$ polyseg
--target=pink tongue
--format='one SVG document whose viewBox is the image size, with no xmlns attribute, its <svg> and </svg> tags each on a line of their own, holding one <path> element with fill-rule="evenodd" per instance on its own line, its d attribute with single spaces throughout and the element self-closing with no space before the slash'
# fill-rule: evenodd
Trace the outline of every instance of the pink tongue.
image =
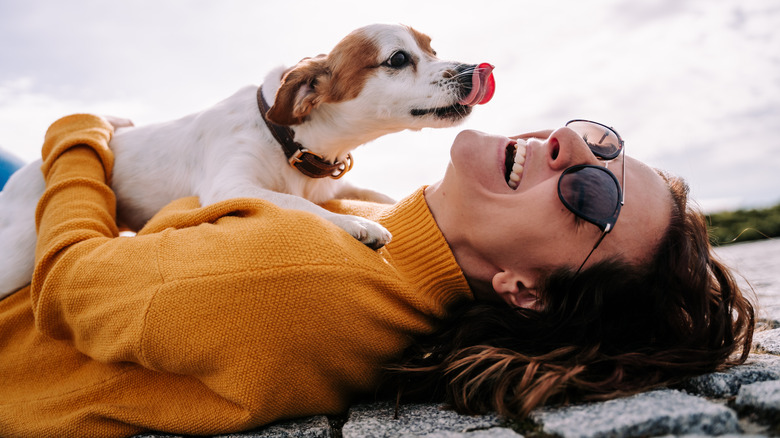
<svg viewBox="0 0 780 438">
<path fill-rule="evenodd" d="M 492 72 L 494 66 L 487 63 L 481 63 L 474 70 L 472 78 L 472 88 L 470 94 L 459 101 L 460 104 L 470 106 L 487 103 L 492 99 L 495 89 L 495 81 Z"/>
</svg>

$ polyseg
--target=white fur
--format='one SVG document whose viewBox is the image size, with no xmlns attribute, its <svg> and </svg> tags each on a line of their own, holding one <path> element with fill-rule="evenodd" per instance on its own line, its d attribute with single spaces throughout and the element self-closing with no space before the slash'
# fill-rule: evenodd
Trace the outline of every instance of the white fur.
<svg viewBox="0 0 780 438">
<path fill-rule="evenodd" d="M 262 120 L 257 107 L 256 86 L 248 86 L 209 109 L 174 121 L 146 126 L 118 129 L 110 143 L 115 159 L 112 187 L 117 196 L 119 220 L 137 230 L 163 206 L 178 198 L 195 195 L 206 205 L 236 197 L 255 197 L 268 200 L 282 207 L 308 211 L 326 218 L 368 245 L 379 247 L 392 237 L 382 226 L 362 218 L 331 213 L 314 204 L 336 197 L 353 196 L 387 202 L 388 198 L 375 192 L 352 187 L 341 179 L 309 178 L 289 166 L 282 150 Z M 464 117 L 413 116 L 410 110 L 452 106 L 463 95 L 463 89 L 451 76 L 461 64 L 442 61 L 417 44 L 412 30 L 402 26 L 372 25 L 354 32 L 347 37 L 359 42 L 370 41 L 376 48 L 378 59 L 361 60 L 374 65 L 354 99 L 332 102 L 324 99 L 313 106 L 300 123 L 293 126 L 296 141 L 329 160 L 341 159 L 358 146 L 386 134 L 406 129 L 452 126 Z M 0 298 L 28 284 L 32 276 L 36 238 L 34 218 L 37 202 L 45 188 L 39 160 L 26 166 L 10 178 L 0 196 Z M 294 69 L 279 68 L 269 73 L 262 84 L 266 101 L 276 104 L 277 92 Z M 414 58 L 414 67 L 394 69 L 381 64 L 400 48 Z M 298 101 L 307 94 L 303 87 L 297 94 Z"/>
</svg>

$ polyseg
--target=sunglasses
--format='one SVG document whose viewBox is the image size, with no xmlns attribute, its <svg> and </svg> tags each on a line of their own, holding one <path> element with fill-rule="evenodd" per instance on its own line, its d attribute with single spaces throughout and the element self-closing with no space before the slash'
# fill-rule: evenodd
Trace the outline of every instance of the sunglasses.
<svg viewBox="0 0 780 438">
<path fill-rule="evenodd" d="M 605 166 L 587 164 L 575 165 L 564 170 L 558 181 L 558 195 L 565 207 L 578 217 L 597 226 L 603 232 L 577 271 L 580 272 L 589 258 L 604 238 L 613 228 L 625 199 L 625 155 L 623 160 L 622 189 L 616 177 L 607 167 L 610 161 L 618 157 L 624 150 L 624 142 L 615 130 L 603 124 L 586 120 L 572 120 L 565 124 L 583 139 L 597 159 L 605 162 Z"/>
</svg>

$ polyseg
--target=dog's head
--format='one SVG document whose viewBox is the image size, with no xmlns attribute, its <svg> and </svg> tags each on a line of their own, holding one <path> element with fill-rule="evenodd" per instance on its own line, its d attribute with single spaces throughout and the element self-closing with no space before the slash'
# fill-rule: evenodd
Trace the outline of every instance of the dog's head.
<svg viewBox="0 0 780 438">
<path fill-rule="evenodd" d="M 318 107 L 335 117 L 355 122 L 364 121 L 378 130 L 391 131 L 451 126 L 459 122 L 469 115 L 474 105 L 487 102 L 492 97 L 494 85 L 490 64 L 475 65 L 441 61 L 430 45 L 431 38 L 407 26 L 377 24 L 358 29 L 340 41 L 329 54 L 304 59 L 284 74 L 273 104 L 266 117 L 280 125 L 296 125 L 305 122 Z"/>
</svg>

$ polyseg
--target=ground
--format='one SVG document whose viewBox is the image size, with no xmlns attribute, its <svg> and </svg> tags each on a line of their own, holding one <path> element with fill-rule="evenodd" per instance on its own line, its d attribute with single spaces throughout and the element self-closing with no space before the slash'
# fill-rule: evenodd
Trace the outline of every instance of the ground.
<svg viewBox="0 0 780 438">
<path fill-rule="evenodd" d="M 345 417 L 315 417 L 273 425 L 245 433 L 221 436 L 235 438 L 265 437 L 340 438 L 399 437 L 444 438 L 574 437 L 723 436 L 780 436 L 780 316 L 780 274 L 776 268 L 780 263 L 780 239 L 761 242 L 735 245 L 717 250 L 721 257 L 743 275 L 740 280 L 745 290 L 754 290 L 760 305 L 758 313 L 760 320 L 754 340 L 754 349 L 746 363 L 726 371 L 697 376 L 676 389 L 659 389 L 624 398 L 601 402 L 535 410 L 527 421 L 511 422 L 493 415 L 481 416 L 463 416 L 435 404 L 401 404 L 398 418 L 394 419 L 394 403 L 380 402 L 353 406 Z M 135 438 L 171 437 L 163 434 L 146 434 Z"/>
</svg>

